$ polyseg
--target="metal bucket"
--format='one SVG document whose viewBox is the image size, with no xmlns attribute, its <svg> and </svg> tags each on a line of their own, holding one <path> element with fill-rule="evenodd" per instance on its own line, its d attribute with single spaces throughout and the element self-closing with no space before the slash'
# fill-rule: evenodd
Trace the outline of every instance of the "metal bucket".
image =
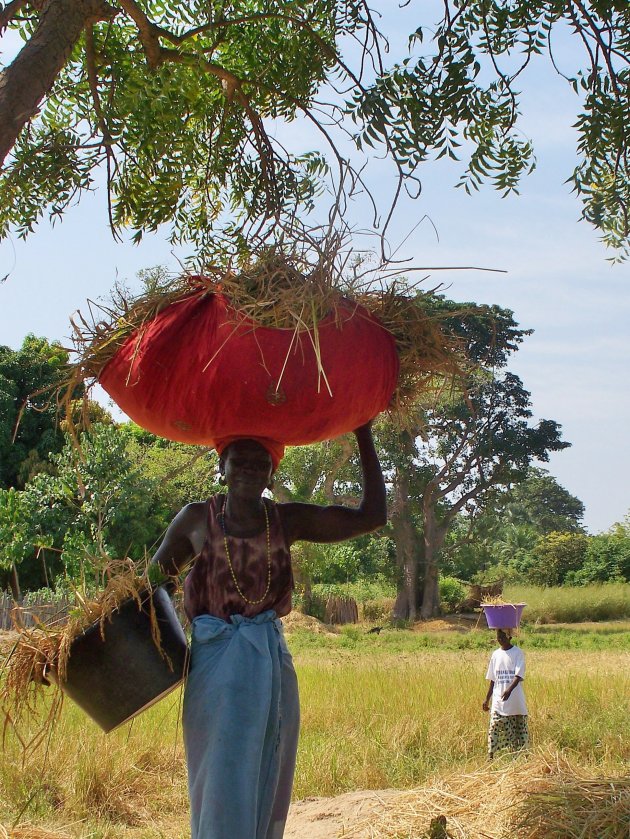
<svg viewBox="0 0 630 839">
<path fill-rule="evenodd" d="M 186 673 L 188 661 L 188 650 L 186 638 L 169 595 L 163 588 L 158 587 L 141 595 L 141 608 L 133 598 L 124 601 L 104 623 L 102 634 L 100 622 L 94 623 L 71 643 L 66 679 L 59 686 L 72 699 L 106 732 L 113 730 L 154 704 L 182 683 Z M 160 649 L 154 642 L 151 629 L 151 606 L 148 598 L 152 599 L 160 637 Z"/>
</svg>

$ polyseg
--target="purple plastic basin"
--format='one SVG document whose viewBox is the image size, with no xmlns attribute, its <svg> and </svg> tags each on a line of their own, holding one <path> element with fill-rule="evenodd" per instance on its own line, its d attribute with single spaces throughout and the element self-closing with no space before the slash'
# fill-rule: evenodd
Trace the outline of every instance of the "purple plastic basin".
<svg viewBox="0 0 630 839">
<path fill-rule="evenodd" d="M 519 626 L 522 613 L 526 604 L 520 604 L 482 605 L 489 629 L 511 629 Z"/>
</svg>

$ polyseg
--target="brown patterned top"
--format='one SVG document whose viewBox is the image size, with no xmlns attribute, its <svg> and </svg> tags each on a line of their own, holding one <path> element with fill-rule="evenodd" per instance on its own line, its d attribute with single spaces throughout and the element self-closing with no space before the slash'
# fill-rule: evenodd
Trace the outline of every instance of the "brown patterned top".
<svg viewBox="0 0 630 839">
<path fill-rule="evenodd" d="M 263 498 L 268 513 L 270 538 L 271 574 L 269 590 L 263 601 L 255 604 L 249 603 L 242 598 L 235 585 L 227 560 L 220 518 L 224 495 L 217 495 L 208 500 L 208 534 L 204 545 L 184 583 L 184 609 L 190 621 L 201 614 L 209 614 L 227 621 L 232 614 L 240 614 L 246 617 L 252 617 L 272 608 L 280 618 L 291 611 L 292 590 L 294 586 L 290 555 L 276 504 Z M 227 536 L 230 559 L 238 585 L 248 599 L 257 600 L 264 595 L 268 578 L 266 527 L 261 534 L 246 538 Z"/>
</svg>

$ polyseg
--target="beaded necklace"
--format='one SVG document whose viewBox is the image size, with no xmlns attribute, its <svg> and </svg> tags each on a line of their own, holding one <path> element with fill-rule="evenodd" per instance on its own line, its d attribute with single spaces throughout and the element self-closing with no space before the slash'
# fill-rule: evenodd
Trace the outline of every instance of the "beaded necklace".
<svg viewBox="0 0 630 839">
<path fill-rule="evenodd" d="M 224 547 L 228 565 L 232 578 L 238 594 L 245 602 L 251 605 L 257 605 L 264 601 L 268 594 L 270 589 L 271 579 L 271 560 L 270 537 L 270 528 L 267 507 L 264 501 L 262 501 L 266 527 L 267 570 L 267 583 L 266 588 L 263 594 L 259 599 L 253 600 L 249 599 L 242 591 L 237 580 L 230 556 L 225 525 L 225 511 L 227 496 L 224 496 L 223 503 L 219 515 L 219 520 L 223 536 Z"/>
</svg>

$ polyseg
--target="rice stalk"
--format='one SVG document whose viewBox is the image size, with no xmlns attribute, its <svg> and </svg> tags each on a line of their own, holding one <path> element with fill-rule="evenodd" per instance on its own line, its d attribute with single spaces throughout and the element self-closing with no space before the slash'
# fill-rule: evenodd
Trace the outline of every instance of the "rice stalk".
<svg viewBox="0 0 630 839">
<path fill-rule="evenodd" d="M 44 828 L 35 825 L 27 824 L 20 824 L 13 827 L 7 828 L 0 824 L 0 839 L 72 839 L 71 835 L 63 831 Z"/>
</svg>

